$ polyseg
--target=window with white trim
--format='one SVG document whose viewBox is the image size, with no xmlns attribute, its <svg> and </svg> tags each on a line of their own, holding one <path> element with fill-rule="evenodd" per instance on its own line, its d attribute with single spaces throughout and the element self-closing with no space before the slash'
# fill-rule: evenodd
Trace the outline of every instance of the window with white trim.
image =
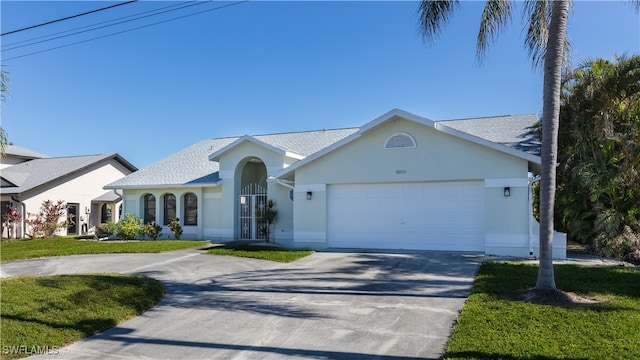
<svg viewBox="0 0 640 360">
<path fill-rule="evenodd" d="M 416 142 L 412 136 L 408 134 L 403 132 L 399 132 L 394 134 L 387 139 L 384 145 L 384 149 L 390 149 L 411 148 L 416 148 Z"/>
</svg>

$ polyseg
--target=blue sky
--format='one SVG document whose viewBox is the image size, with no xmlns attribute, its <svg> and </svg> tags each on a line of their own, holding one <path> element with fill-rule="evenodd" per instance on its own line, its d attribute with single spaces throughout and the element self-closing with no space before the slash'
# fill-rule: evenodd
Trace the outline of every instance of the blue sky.
<svg viewBox="0 0 640 360">
<path fill-rule="evenodd" d="M 12 143 L 51 156 L 63 156 L 118 152 L 139 169 L 205 138 L 360 126 L 396 107 L 433 120 L 541 112 L 542 75 L 533 68 L 524 48 L 519 8 L 510 27 L 492 44 L 482 65 L 475 58 L 475 40 L 483 2 L 463 2 L 435 45 L 424 44 L 417 23 L 417 2 L 343 1 L 294 2 L 250 1 L 116 35 L 112 34 L 232 3 L 211 1 L 178 11 L 19 48 L 29 40 L 77 28 L 177 4 L 164 1 L 143 1 L 2 37 L 2 68 L 9 73 L 11 95 L 2 106 L 2 124 Z M 576 1 L 569 25 L 573 63 L 596 57 L 612 58 L 618 53 L 640 54 L 640 18 L 628 3 L 619 1 Z M 2 33 L 114 4 L 114 2 L 76 1 L 5 1 L 0 2 Z M 107 37 L 28 56 L 20 56 L 102 36 Z"/>
</svg>

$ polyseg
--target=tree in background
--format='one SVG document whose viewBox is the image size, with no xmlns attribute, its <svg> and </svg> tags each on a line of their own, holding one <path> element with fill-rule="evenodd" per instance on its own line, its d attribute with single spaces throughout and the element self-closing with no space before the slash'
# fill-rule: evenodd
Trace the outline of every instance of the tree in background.
<svg viewBox="0 0 640 360">
<path fill-rule="evenodd" d="M 560 118 L 559 155 L 557 207 L 557 220 L 573 240 L 590 245 L 603 255 L 620 257 L 630 254 L 640 260 L 640 56 L 620 56 L 612 62 L 602 59 L 588 61 L 568 74 L 564 80 Z"/>
<path fill-rule="evenodd" d="M 542 142 L 541 151 L 540 210 L 540 264 L 535 290 L 544 291 L 556 291 L 556 286 L 552 258 L 552 246 L 554 227 L 554 206 L 556 183 L 557 145 L 563 61 L 567 55 L 565 51 L 567 46 L 566 25 L 570 5 L 568 0 L 556 1 L 528 1 L 524 3 L 523 18 L 528 19 L 525 43 L 534 64 L 538 65 L 542 64 L 544 81 L 543 86 Z M 477 42 L 478 59 L 482 57 L 488 46 L 508 24 L 512 16 L 513 2 L 506 0 L 488 0 L 482 14 Z M 442 28 L 448 21 L 452 13 L 459 4 L 459 0 L 430 1 L 422 0 L 419 6 L 420 22 L 425 39 L 432 41 L 440 34 Z"/>
<path fill-rule="evenodd" d="M 6 103 L 6 97 L 10 95 L 9 88 L 9 80 L 6 72 L 0 69 L 0 103 Z M 6 133 L 4 129 L 0 126 L 0 157 L 4 157 L 6 148 L 8 144 L 8 138 Z"/>
</svg>

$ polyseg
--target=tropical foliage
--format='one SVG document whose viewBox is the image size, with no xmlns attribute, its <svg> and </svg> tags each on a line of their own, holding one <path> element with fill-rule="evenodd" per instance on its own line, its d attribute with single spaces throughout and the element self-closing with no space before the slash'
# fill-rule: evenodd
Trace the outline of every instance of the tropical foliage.
<svg viewBox="0 0 640 360">
<path fill-rule="evenodd" d="M 270 242 L 273 224 L 277 221 L 277 212 L 274 200 L 268 199 L 265 205 L 260 205 L 256 207 L 256 216 L 258 229 L 261 235 L 265 235 L 266 242 Z"/>
<path fill-rule="evenodd" d="M 35 238 L 45 237 L 49 238 L 55 236 L 58 230 L 73 224 L 75 220 L 72 214 L 68 213 L 68 205 L 62 200 L 54 201 L 46 200 L 41 205 L 41 207 L 37 213 L 29 213 L 25 221 L 29 231 L 28 236 Z"/>
<path fill-rule="evenodd" d="M 174 236 L 175 240 L 180 240 L 181 237 L 183 233 L 183 230 L 180 224 L 180 219 L 178 218 L 173 218 L 175 219 L 171 219 L 168 225 L 169 228 Z"/>
<path fill-rule="evenodd" d="M 621 257 L 632 251 L 640 251 L 640 56 L 629 57 L 623 56 L 611 61 L 600 59 L 588 61 L 567 75 L 564 81 L 560 122 L 557 209 L 557 221 L 569 235 L 572 240 L 591 245 L 604 255 Z"/>
<path fill-rule="evenodd" d="M 162 226 L 159 225 L 153 221 L 151 222 L 143 225 L 143 233 L 152 240 L 157 240 L 162 234 Z"/>
<path fill-rule="evenodd" d="M 9 94 L 9 80 L 7 74 L 4 70 L 0 70 L 0 102 L 5 102 L 6 98 Z M 8 139 L 7 134 L 4 129 L 0 126 L 0 157 L 3 157 L 5 154 L 6 145 L 8 145 Z"/>
</svg>

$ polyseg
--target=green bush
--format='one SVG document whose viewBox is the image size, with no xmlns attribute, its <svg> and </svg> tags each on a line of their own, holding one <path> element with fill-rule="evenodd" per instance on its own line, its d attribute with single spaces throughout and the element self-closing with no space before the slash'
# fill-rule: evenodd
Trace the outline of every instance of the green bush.
<svg viewBox="0 0 640 360">
<path fill-rule="evenodd" d="M 118 228 L 116 223 L 112 221 L 110 221 L 105 224 L 104 229 L 107 235 L 107 236 L 114 235 L 117 233 Z"/>
<path fill-rule="evenodd" d="M 132 214 L 128 213 L 118 222 L 117 231 L 116 235 L 126 240 L 133 240 L 142 235 L 143 229 L 142 219 L 139 218 Z"/>
<path fill-rule="evenodd" d="M 174 236 L 175 240 L 180 240 L 180 238 L 183 232 L 183 230 L 180 224 L 179 218 L 174 218 L 176 219 L 171 219 L 168 225 Z"/>
<path fill-rule="evenodd" d="M 162 227 L 154 222 L 152 222 L 144 225 L 143 230 L 144 235 L 148 236 L 151 240 L 157 240 L 161 235 Z"/>
</svg>

